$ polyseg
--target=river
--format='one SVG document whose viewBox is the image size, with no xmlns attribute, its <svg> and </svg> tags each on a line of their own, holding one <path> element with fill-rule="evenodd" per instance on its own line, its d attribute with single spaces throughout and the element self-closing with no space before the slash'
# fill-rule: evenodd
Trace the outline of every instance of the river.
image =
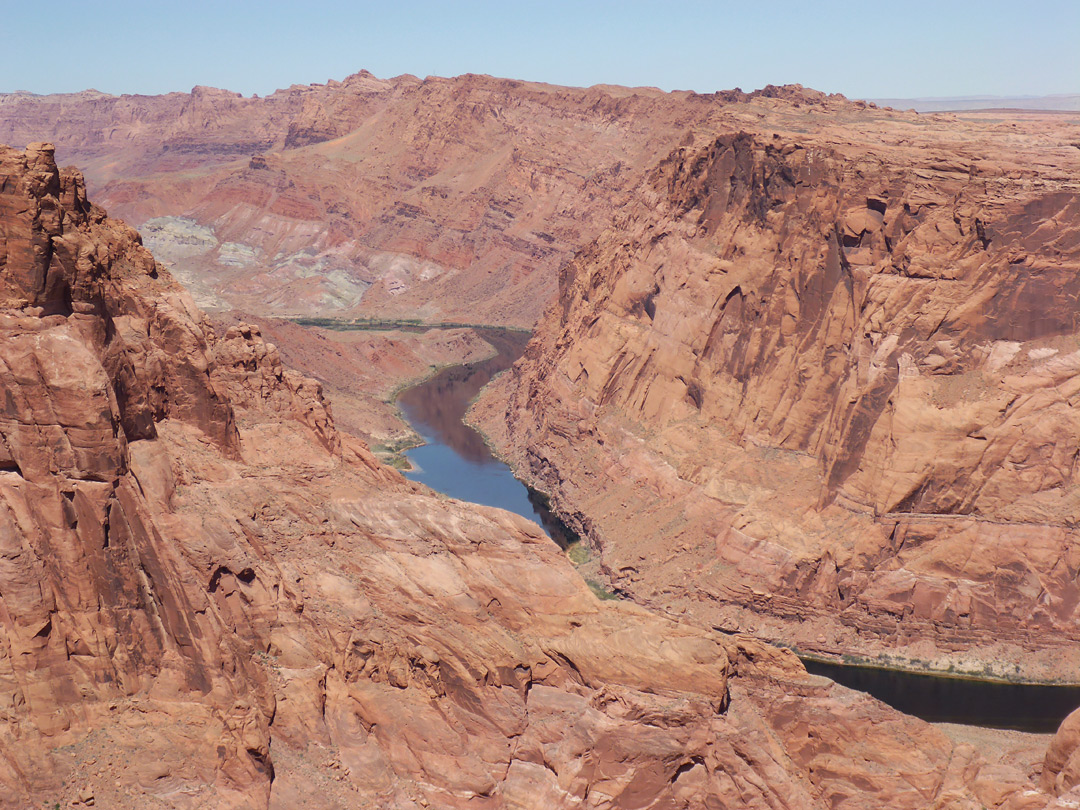
<svg viewBox="0 0 1080 810">
<path fill-rule="evenodd" d="M 451 367 L 400 394 L 396 402 L 425 444 L 405 452 L 414 469 L 405 475 L 454 498 L 506 509 L 538 522 L 548 536 L 564 548 L 577 539 L 544 504 L 544 499 L 517 479 L 508 466 L 493 456 L 481 436 L 463 421 L 465 412 L 482 387 L 521 356 L 529 335 L 506 330 L 476 330 L 498 351 L 494 357 L 474 364 Z M 1054 732 L 1062 719 L 1080 704 L 1080 687 L 1012 684 L 909 673 L 870 667 L 831 664 L 806 660 L 808 671 L 826 676 L 843 685 L 868 693 L 903 712 L 933 722 L 943 722 L 1044 733 Z"/>
<path fill-rule="evenodd" d="M 903 672 L 872 667 L 835 664 L 803 659 L 808 672 L 825 676 L 847 687 L 867 693 L 898 710 L 931 722 L 955 723 L 991 728 L 1011 729 L 1032 733 L 1053 733 L 1068 714 L 1080 705 L 1080 687 L 1010 683 Z"/>
<path fill-rule="evenodd" d="M 482 437 L 463 421 L 466 410 L 482 388 L 498 373 L 508 368 L 521 354 L 529 338 L 527 333 L 490 329 L 475 329 L 497 351 L 495 357 L 467 365 L 450 367 L 398 395 L 397 403 L 411 425 L 426 443 L 404 453 L 414 469 L 405 473 L 407 477 L 455 498 L 511 511 L 538 523 L 547 535 L 565 549 L 577 537 L 546 507 L 544 497 L 519 481 L 505 463 L 493 456 Z"/>
</svg>

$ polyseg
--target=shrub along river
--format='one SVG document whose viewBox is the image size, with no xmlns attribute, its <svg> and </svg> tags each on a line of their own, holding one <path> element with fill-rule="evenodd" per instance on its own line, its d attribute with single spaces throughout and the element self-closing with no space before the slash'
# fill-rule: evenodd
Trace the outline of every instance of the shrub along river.
<svg viewBox="0 0 1080 810">
<path fill-rule="evenodd" d="M 462 421 L 468 406 L 481 390 L 496 374 L 508 368 L 522 353 L 530 335 L 507 330 L 476 329 L 498 351 L 493 358 L 467 365 L 450 367 L 414 387 L 404 390 L 397 398 L 398 405 L 425 444 L 405 452 L 414 469 L 405 475 L 451 497 L 512 511 L 538 523 L 550 538 L 564 548 L 578 538 L 545 506 L 545 499 L 514 477 L 509 467 L 493 456 L 481 436 Z M 1014 684 L 918 674 L 863 666 L 843 665 L 804 660 L 807 669 L 851 688 L 868 693 L 903 712 L 934 722 L 947 722 L 1041 733 L 1053 732 L 1068 713 L 1080 705 L 1080 687 Z"/>
</svg>

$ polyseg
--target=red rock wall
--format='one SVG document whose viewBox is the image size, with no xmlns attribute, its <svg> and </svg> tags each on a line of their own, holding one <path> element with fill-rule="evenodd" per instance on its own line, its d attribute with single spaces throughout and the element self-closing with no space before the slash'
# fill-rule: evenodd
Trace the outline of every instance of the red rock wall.
<svg viewBox="0 0 1080 810">
<path fill-rule="evenodd" d="M 531 326 L 555 293 L 557 268 L 605 225 L 622 198 L 660 158 L 714 120 L 728 106 L 752 98 L 738 91 L 708 95 L 612 87 L 568 88 L 480 76 L 379 79 L 362 72 L 341 82 L 290 88 L 259 99 L 207 88 L 155 97 L 78 94 L 52 96 L 0 95 L 0 142 L 22 144 L 47 138 L 86 172 L 97 200 L 138 226 L 153 217 L 183 216 L 214 230 L 215 246 L 204 253 L 187 251 L 175 265 L 208 301 L 260 315 L 367 316 Z M 253 250 L 250 263 L 239 266 L 219 261 L 218 243 L 241 243 Z"/>
<path fill-rule="evenodd" d="M 749 132 L 721 136 L 705 149 L 675 151 L 639 191 L 640 202 L 562 271 L 559 299 L 524 358 L 480 418 L 513 459 L 592 534 L 617 581 L 650 602 L 694 606 L 725 626 L 765 626 L 767 634 L 828 652 L 866 653 L 866 639 L 936 665 L 1072 679 L 1073 658 L 1061 652 L 1077 639 L 1076 467 L 1078 424 L 1072 393 L 1080 368 L 1077 314 L 1080 218 L 1075 156 L 1035 127 L 1011 141 L 979 123 L 920 122 L 918 136 L 904 123 L 839 107 L 833 113 L 851 122 L 847 140 L 809 118 L 810 135 Z M 496 414 L 498 395 L 511 399 L 503 421 Z"/>
<path fill-rule="evenodd" d="M 625 604 L 598 601 L 559 551 L 535 526 L 507 513 L 441 499 L 376 463 L 365 447 L 338 435 L 318 385 L 286 369 L 255 327 L 234 325 L 221 337 L 124 225 L 85 201 L 77 173 L 57 171 L 48 146 L 0 151 L 0 280 L 6 299 L 0 319 L 0 805 L 202 808 L 385 807 L 555 808 L 586 807 L 908 808 L 966 806 L 982 797 L 1020 795 L 1028 779 L 873 701 L 807 675 L 792 656 L 751 639 L 728 636 Z"/>
</svg>

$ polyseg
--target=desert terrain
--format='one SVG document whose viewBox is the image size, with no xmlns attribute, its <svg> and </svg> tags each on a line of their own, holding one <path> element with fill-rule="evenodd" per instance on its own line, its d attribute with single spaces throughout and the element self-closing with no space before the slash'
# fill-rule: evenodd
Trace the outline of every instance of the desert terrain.
<svg viewBox="0 0 1080 810">
<path fill-rule="evenodd" d="M 1076 280 L 1080 257 L 1078 121 L 1057 116 L 924 116 L 858 109 L 838 100 L 774 116 L 766 133 L 749 131 L 750 119 L 703 147 L 683 147 L 659 165 L 612 228 L 563 269 L 559 300 L 542 321 L 527 355 L 475 413 L 475 419 L 525 476 L 555 499 L 602 551 L 613 584 L 638 598 L 725 629 L 749 631 L 806 651 L 871 658 L 901 667 L 1072 683 L 1077 667 L 1075 480 Z"/>
<path fill-rule="evenodd" d="M 0 689 L 0 805 L 129 807 L 830 808 L 1067 808 L 1080 796 L 1080 719 L 1071 716 L 1054 737 L 932 726 L 806 671 L 789 649 L 918 669 L 1038 681 L 1077 682 L 1076 383 L 1080 369 L 1075 279 L 1080 268 L 1080 118 L 1029 112 L 918 116 L 793 86 L 703 95 L 612 87 L 563 88 L 482 77 L 382 80 L 363 74 L 254 99 L 207 88 L 161 97 L 0 95 L 0 166 Z M 522 359 L 486 389 L 469 418 L 593 549 L 595 570 L 622 599 L 598 600 L 565 554 L 527 520 L 438 495 L 386 466 L 411 433 L 391 403 L 395 391 L 443 366 L 485 358 L 492 349 L 470 325 L 536 329 Z"/>
</svg>

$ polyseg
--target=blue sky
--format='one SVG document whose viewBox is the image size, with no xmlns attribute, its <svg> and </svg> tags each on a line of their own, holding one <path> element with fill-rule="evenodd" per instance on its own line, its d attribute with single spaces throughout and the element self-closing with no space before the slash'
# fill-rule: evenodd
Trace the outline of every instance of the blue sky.
<svg viewBox="0 0 1080 810">
<path fill-rule="evenodd" d="M 951 0 L 882 2 L 788 1 L 699 2 L 695 0 L 598 2 L 334 2 L 158 1 L 121 2 L 53 0 L 47 4 L 23 2 L 4 9 L 6 34 L 0 53 L 0 91 L 65 92 L 91 88 L 113 93 L 161 93 L 202 84 L 262 95 L 292 84 L 325 81 L 366 69 L 383 78 L 403 74 L 450 76 L 470 72 L 580 86 L 608 83 L 701 91 L 795 82 L 852 97 L 900 97 L 1080 93 L 1080 0 L 1028 0 L 1021 2 Z"/>
</svg>

